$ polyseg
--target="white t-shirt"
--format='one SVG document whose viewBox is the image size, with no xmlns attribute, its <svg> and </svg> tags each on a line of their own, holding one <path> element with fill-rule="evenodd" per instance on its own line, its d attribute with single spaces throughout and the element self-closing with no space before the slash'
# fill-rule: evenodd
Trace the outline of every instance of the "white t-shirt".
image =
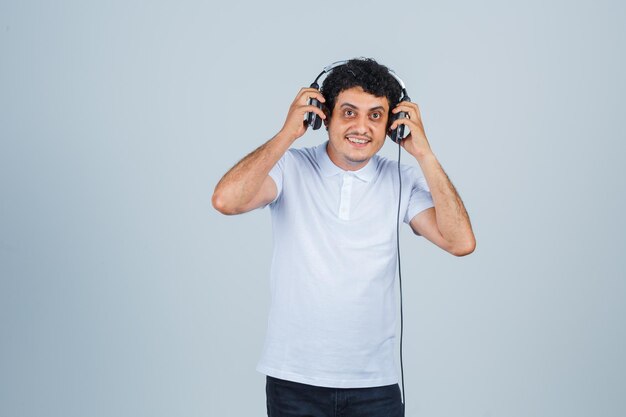
<svg viewBox="0 0 626 417">
<path fill-rule="evenodd" d="M 277 198 L 270 204 L 274 239 L 274 246 L 270 278 L 271 301 L 265 345 L 257 368 L 259 372 L 278 378 L 318 386 L 345 388 L 369 387 L 393 384 L 398 381 L 395 363 L 396 315 L 396 220 L 398 204 L 398 163 L 376 155 L 359 171 L 343 171 L 328 158 L 325 143 L 313 148 L 290 149 L 269 173 L 278 188 Z M 431 195 L 421 172 L 415 167 L 401 165 L 402 179 L 401 216 L 406 224 L 421 211 L 433 206 Z"/>
</svg>

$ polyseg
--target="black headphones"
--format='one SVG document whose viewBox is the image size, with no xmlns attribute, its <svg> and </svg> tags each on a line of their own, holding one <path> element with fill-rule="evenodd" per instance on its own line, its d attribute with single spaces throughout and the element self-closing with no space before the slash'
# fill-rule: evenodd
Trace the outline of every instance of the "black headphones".
<svg viewBox="0 0 626 417">
<path fill-rule="evenodd" d="M 319 90 L 320 88 L 318 81 L 321 76 L 329 72 L 335 68 L 344 65 L 349 61 L 344 60 L 342 61 L 338 61 L 327 66 L 323 70 L 309 87 Z M 310 125 L 314 131 L 320 128 L 322 124 L 322 119 L 315 113 L 311 112 L 307 112 L 305 122 L 309 127 Z M 394 142 L 397 143 L 404 138 L 405 129 L 405 125 L 401 125 L 389 132 L 390 139 Z M 388 68 L 389 73 L 399 84 L 402 90 L 400 101 L 410 101 L 403 81 L 397 75 L 394 71 Z M 391 123 L 398 119 L 407 117 L 407 112 L 399 112 L 395 114 L 392 114 Z M 315 98 L 309 99 L 309 104 L 322 109 L 322 104 Z"/>
</svg>

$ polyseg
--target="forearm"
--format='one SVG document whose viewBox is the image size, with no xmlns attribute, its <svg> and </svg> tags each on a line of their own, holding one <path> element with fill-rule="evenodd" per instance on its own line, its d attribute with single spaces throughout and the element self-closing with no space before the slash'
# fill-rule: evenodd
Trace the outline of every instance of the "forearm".
<svg viewBox="0 0 626 417">
<path fill-rule="evenodd" d="M 460 197 L 453 185 L 434 154 L 429 153 L 417 159 L 431 192 L 435 207 L 436 219 L 438 228 L 442 236 L 452 247 L 459 248 L 463 251 L 472 251 L 475 245 L 475 240 L 468 214 Z"/>
<path fill-rule="evenodd" d="M 271 169 L 285 153 L 294 140 L 281 132 L 242 159 L 224 175 L 215 188 L 212 200 L 214 207 L 223 213 L 233 214 L 242 210 L 259 192 Z"/>
<path fill-rule="evenodd" d="M 309 104 L 309 100 L 315 99 L 321 102 L 326 101 L 316 88 L 302 88 L 292 103 L 284 124 L 279 133 L 263 145 L 244 158 L 225 174 L 216 187 L 212 199 L 213 206 L 219 211 L 225 214 L 238 214 L 261 206 L 271 201 L 272 195 L 275 195 L 276 188 L 268 176 L 269 172 L 284 154 L 294 141 L 300 137 L 306 132 L 307 126 L 304 122 L 305 115 L 309 112 L 313 112 L 323 119 L 327 118 L 323 111 L 315 105 Z"/>
</svg>

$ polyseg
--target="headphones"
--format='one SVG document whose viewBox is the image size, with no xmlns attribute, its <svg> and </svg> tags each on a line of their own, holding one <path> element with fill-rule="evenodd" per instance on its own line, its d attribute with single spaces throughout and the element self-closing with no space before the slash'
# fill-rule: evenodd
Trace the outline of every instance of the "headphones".
<svg viewBox="0 0 626 417">
<path fill-rule="evenodd" d="M 325 67 L 321 73 L 316 78 L 310 87 L 319 90 L 320 88 L 318 81 L 321 76 L 336 68 L 347 64 L 349 60 L 345 60 L 335 62 Z M 307 126 L 311 126 L 313 130 L 318 130 L 322 124 L 322 120 L 316 113 L 310 112 L 306 112 L 305 122 Z M 391 130 L 389 133 L 390 138 L 393 142 L 398 143 L 405 137 L 405 125 L 400 125 L 395 129 Z M 410 101 L 404 83 L 394 71 L 388 68 L 389 73 L 399 84 L 402 90 L 400 101 Z M 391 123 L 398 119 L 407 117 L 407 112 L 399 112 L 395 114 L 392 114 Z M 320 109 L 322 109 L 322 104 L 316 98 L 310 98 L 308 105 L 314 105 Z"/>
</svg>

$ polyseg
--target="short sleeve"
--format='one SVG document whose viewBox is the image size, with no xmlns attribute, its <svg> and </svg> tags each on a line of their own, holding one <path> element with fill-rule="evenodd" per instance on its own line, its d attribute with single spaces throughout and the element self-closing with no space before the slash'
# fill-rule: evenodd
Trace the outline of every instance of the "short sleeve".
<svg viewBox="0 0 626 417">
<path fill-rule="evenodd" d="M 270 171 L 268 175 L 272 178 L 275 183 L 277 189 L 277 193 L 275 199 L 269 203 L 270 206 L 274 204 L 278 200 L 281 195 L 283 186 L 283 179 L 285 167 L 286 160 L 288 152 L 281 157 L 281 158 L 274 166 Z"/>
<path fill-rule="evenodd" d="M 415 170 L 410 170 L 411 174 L 412 186 L 408 206 L 405 217 L 403 221 L 408 224 L 417 214 L 429 208 L 434 206 L 430 190 L 424 177 Z"/>
</svg>

